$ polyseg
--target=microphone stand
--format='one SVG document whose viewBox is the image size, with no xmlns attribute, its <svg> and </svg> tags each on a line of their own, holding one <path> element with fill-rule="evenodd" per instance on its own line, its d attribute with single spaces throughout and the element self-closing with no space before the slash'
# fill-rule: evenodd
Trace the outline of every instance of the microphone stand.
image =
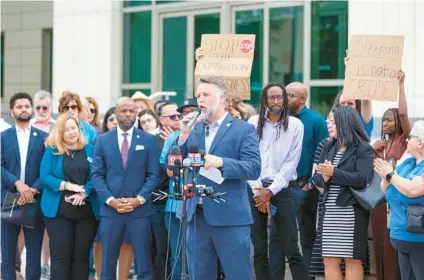
<svg viewBox="0 0 424 280">
<path fill-rule="evenodd" d="M 186 239 L 187 233 L 187 191 L 185 187 L 187 182 L 188 171 L 188 167 L 184 172 L 184 180 L 182 194 L 183 192 L 183 205 L 181 221 L 181 230 L 182 234 L 181 249 L 182 253 L 181 254 L 182 269 L 181 276 L 180 280 L 189 280 L 188 268 L 187 255 L 186 253 L 187 249 L 187 237 Z M 197 176 L 193 178 L 193 191 L 195 188 L 195 184 L 197 181 Z M 195 176 L 195 174 L 192 175 Z"/>
<path fill-rule="evenodd" d="M 186 239 L 187 231 L 187 200 L 188 196 L 187 193 L 188 189 L 186 184 L 187 180 L 187 175 L 188 169 L 184 169 L 184 181 L 182 185 L 182 189 L 180 194 L 175 193 L 171 195 L 161 191 L 159 193 L 153 192 L 153 194 L 158 197 L 153 201 L 164 199 L 168 197 L 171 197 L 178 200 L 183 200 L 183 206 L 181 220 L 181 231 L 182 237 L 181 246 L 182 256 L 181 254 L 182 265 L 181 280 L 189 280 L 186 250 L 187 252 L 187 237 Z M 193 168 L 193 175 L 192 186 L 193 198 L 197 196 L 205 196 L 213 198 L 217 203 L 224 202 L 226 201 L 222 198 L 225 193 L 214 193 L 212 189 L 206 190 L 203 185 L 203 189 L 199 191 L 196 186 L 197 184 L 198 170 L 195 168 Z"/>
</svg>

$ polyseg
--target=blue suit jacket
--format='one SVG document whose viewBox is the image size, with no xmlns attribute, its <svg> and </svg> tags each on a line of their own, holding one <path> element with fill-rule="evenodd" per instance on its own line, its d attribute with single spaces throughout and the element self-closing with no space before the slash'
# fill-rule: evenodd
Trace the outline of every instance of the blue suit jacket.
<svg viewBox="0 0 424 280">
<path fill-rule="evenodd" d="M 12 192 L 16 192 L 15 185 L 16 181 L 20 180 L 21 165 L 19 147 L 17 136 L 16 126 L 13 126 L 1 133 L 1 181 L 2 185 L 1 192 L 1 202 L 3 203 L 7 191 Z M 47 136 L 46 133 L 34 127 L 31 127 L 29 144 L 26 161 L 25 174 L 25 184 L 36 189 L 41 193 L 43 191 L 39 181 L 39 167 L 45 149 L 44 142 Z"/>
<path fill-rule="evenodd" d="M 55 155 L 58 149 L 51 147 L 47 147 L 41 163 L 40 174 L 40 182 L 44 189 L 41 201 L 41 208 L 44 216 L 50 218 L 56 218 L 63 192 L 59 190 L 61 182 L 66 180 L 63 171 L 63 165 L 64 155 Z M 94 214 L 98 219 L 99 205 L 98 197 L 92 185 L 91 174 L 90 174 L 84 187 L 90 201 Z M 87 144 L 84 149 L 86 154 L 91 172 L 94 149 L 94 145 Z"/>
<path fill-rule="evenodd" d="M 254 127 L 246 122 L 233 118 L 229 113 L 220 126 L 208 153 L 223 158 L 222 176 L 225 180 L 219 185 L 200 175 L 198 178 L 198 185 L 212 186 L 215 192 L 226 192 L 224 199 L 227 201 L 223 203 L 217 203 L 210 198 L 203 198 L 203 205 L 205 220 L 208 225 L 215 226 L 236 226 L 252 224 L 253 222 L 247 188 L 247 180 L 255 180 L 260 176 L 261 168 L 261 163 L 260 154 L 257 137 Z M 188 147 L 196 145 L 201 149 L 205 149 L 205 122 L 199 122 L 194 128 L 188 139 L 181 148 L 183 158 L 187 156 Z M 193 216 L 198 198 L 188 200 L 187 206 L 188 220 Z"/>
<path fill-rule="evenodd" d="M 159 158 L 159 149 L 154 136 L 135 128 L 132 136 L 131 145 L 129 150 L 126 169 L 124 168 L 119 147 L 117 131 L 116 129 L 106 133 L 98 137 L 96 142 L 93 163 L 92 178 L 94 186 L 100 198 L 100 216 L 111 217 L 126 215 L 133 217 L 144 217 L 152 215 L 153 211 L 151 200 L 152 192 L 159 186 L 159 175 L 160 171 Z M 127 214 L 120 214 L 114 209 L 106 204 L 106 200 L 112 196 L 116 198 L 129 197 L 135 198 L 138 194 L 146 199 L 146 203 Z"/>
</svg>

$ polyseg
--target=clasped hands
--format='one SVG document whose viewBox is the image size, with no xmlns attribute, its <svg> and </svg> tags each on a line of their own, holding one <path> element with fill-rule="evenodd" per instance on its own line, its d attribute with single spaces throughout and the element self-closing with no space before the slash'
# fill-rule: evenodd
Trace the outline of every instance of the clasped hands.
<svg viewBox="0 0 424 280">
<path fill-rule="evenodd" d="M 273 194 L 271 190 L 267 188 L 263 187 L 254 187 L 254 191 L 255 190 L 259 192 L 255 195 L 253 197 L 255 203 L 255 207 L 257 207 L 260 212 L 264 213 L 268 213 L 269 217 L 270 215 L 270 201 Z"/>
<path fill-rule="evenodd" d="M 29 187 L 29 186 L 24 183 L 20 181 L 17 181 L 15 185 L 17 190 L 20 194 L 20 196 L 18 201 L 18 205 L 22 205 L 26 204 L 31 203 L 34 201 L 34 197 L 37 193 L 38 192 L 37 189 Z"/>
<path fill-rule="evenodd" d="M 109 205 L 113 208 L 117 210 L 118 213 L 128 213 L 134 211 L 134 209 L 140 206 L 141 205 L 140 201 L 136 198 L 117 198 L 119 199 L 114 199 L 110 201 Z"/>
<path fill-rule="evenodd" d="M 322 176 L 325 182 L 328 182 L 333 175 L 334 173 L 334 167 L 330 161 L 326 160 L 325 161 L 324 163 L 317 164 L 319 165 L 316 168 L 316 172 Z"/>
</svg>

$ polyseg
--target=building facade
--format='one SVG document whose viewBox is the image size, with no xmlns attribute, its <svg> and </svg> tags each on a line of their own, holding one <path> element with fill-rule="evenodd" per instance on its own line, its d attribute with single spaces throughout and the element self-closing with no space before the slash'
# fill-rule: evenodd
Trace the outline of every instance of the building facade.
<svg viewBox="0 0 424 280">
<path fill-rule="evenodd" d="M 202 34 L 231 33 L 256 35 L 255 54 L 251 78 L 251 103 L 258 106 L 261 88 L 268 82 L 275 81 L 286 84 L 292 81 L 301 81 L 309 87 L 308 105 L 324 114 L 328 112 L 335 96 L 343 85 L 345 52 L 350 34 L 382 34 L 405 35 L 405 43 L 402 67 L 406 74 L 406 86 L 410 117 L 415 118 L 424 117 L 424 112 L 420 108 L 424 102 L 424 85 L 418 81 L 424 74 L 424 27 L 424 2 L 419 1 L 240 1 L 123 1 L 1 1 L 1 52 L 2 58 L 1 84 L 2 108 L 6 110 L 8 98 L 17 91 L 33 92 L 40 88 L 52 90 L 56 104 L 63 90 L 71 90 L 97 99 L 103 112 L 113 105 L 118 97 L 132 94 L 139 89 L 147 95 L 160 91 L 174 91 L 178 94 L 173 98 L 177 103 L 193 95 L 195 61 L 194 56 L 195 49 L 199 47 Z M 397 103 L 385 102 L 373 102 L 375 118 L 379 118 L 388 107 L 395 107 Z"/>
</svg>

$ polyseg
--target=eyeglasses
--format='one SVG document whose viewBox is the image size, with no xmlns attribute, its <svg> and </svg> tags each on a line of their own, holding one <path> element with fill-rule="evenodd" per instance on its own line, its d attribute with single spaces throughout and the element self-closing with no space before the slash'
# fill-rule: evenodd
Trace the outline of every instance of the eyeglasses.
<svg viewBox="0 0 424 280">
<path fill-rule="evenodd" d="M 175 115 L 161 116 L 164 117 L 168 117 L 172 120 L 174 121 L 178 120 L 178 121 L 182 119 L 182 116 L 179 114 L 173 114 Z"/>
<path fill-rule="evenodd" d="M 90 112 L 93 114 L 96 114 L 97 110 L 94 108 L 90 108 Z"/>
<path fill-rule="evenodd" d="M 116 118 L 114 117 L 116 116 L 110 116 L 110 118 L 109 116 L 107 120 L 113 122 L 114 122 Z"/>
<path fill-rule="evenodd" d="M 282 102 L 283 100 L 283 96 L 281 95 L 277 96 L 268 96 L 267 99 L 268 101 L 272 102 L 279 101 L 277 102 Z"/>
<path fill-rule="evenodd" d="M 43 111 L 47 111 L 48 109 L 48 107 L 46 106 L 38 106 L 37 105 L 36 110 L 39 111 L 42 109 Z"/>
<path fill-rule="evenodd" d="M 78 109 L 78 106 L 76 105 L 71 105 L 69 106 L 70 105 L 62 107 L 67 111 L 73 110 L 74 111 Z"/>
</svg>

